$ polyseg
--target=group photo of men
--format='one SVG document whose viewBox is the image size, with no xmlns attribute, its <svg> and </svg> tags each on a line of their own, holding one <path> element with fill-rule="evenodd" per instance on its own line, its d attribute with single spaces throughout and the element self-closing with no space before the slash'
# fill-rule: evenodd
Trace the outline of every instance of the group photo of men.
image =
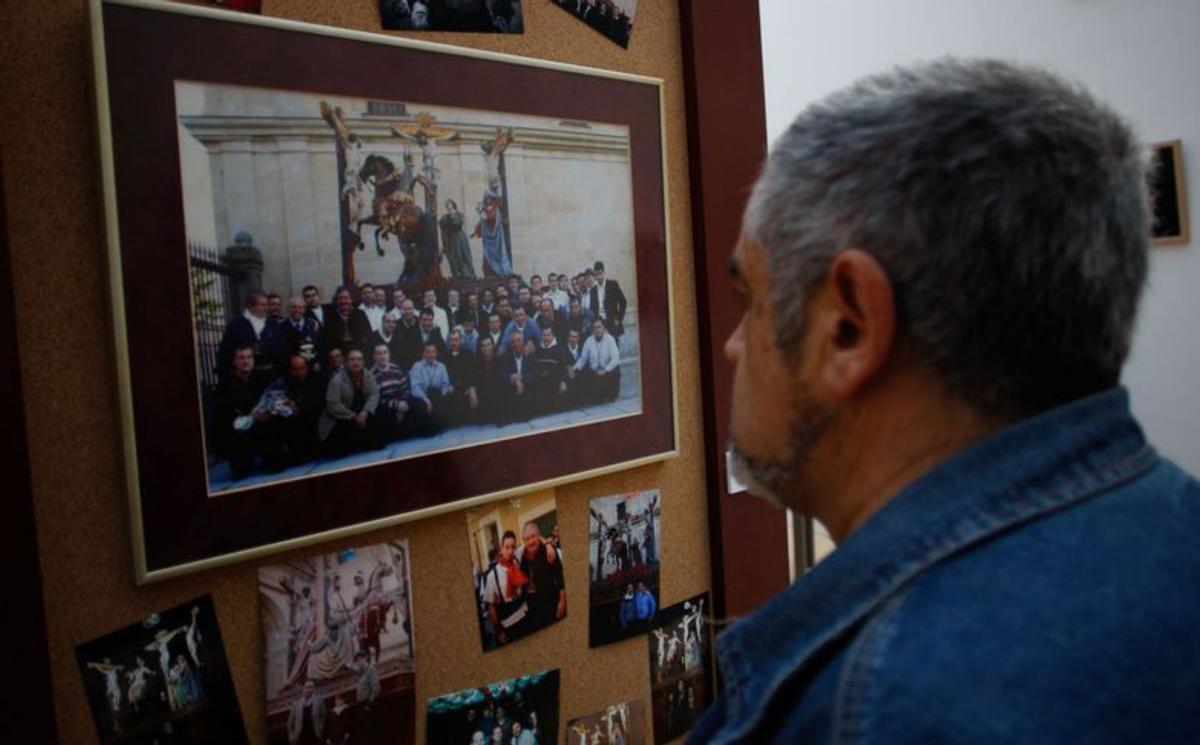
<svg viewBox="0 0 1200 745">
<path fill-rule="evenodd" d="M 431 745 L 544 745 L 558 742 L 559 693 L 560 675 L 559 670 L 550 670 L 437 697 L 427 700 L 426 741 Z"/>
<path fill-rule="evenodd" d="M 305 464 L 337 465 L 337 461 L 358 453 L 382 450 L 399 441 L 432 441 L 449 430 L 472 426 L 480 442 L 494 436 L 495 428 L 615 401 L 622 391 L 622 358 L 620 342 L 627 301 L 618 282 L 607 277 L 604 263 L 598 261 L 573 276 L 556 272 L 531 276 L 528 283 L 513 275 L 468 291 L 427 289 L 408 295 L 402 287 L 366 284 L 355 288 L 337 287 L 329 304 L 315 285 L 304 287 L 301 295 L 285 299 L 274 293 L 250 292 L 241 313 L 228 321 L 217 349 L 216 385 L 209 396 L 206 417 L 211 472 L 219 469 L 233 485 L 253 475 L 274 474 Z"/>
<path fill-rule="evenodd" d="M 627 127 L 597 123 L 585 129 L 564 126 L 561 119 L 182 81 L 176 88 L 198 361 L 207 448 L 210 495 L 507 438 L 538 430 L 579 425 L 641 411 L 637 275 Z M 248 116 L 265 122 L 249 162 L 229 157 L 234 128 Z M 283 184 L 252 178 L 257 169 L 280 169 Z M 286 150 L 294 136 L 311 145 L 302 155 Z M 557 170 L 566 162 L 571 177 L 564 181 Z M 296 202 L 312 209 L 275 209 Z"/>
</svg>

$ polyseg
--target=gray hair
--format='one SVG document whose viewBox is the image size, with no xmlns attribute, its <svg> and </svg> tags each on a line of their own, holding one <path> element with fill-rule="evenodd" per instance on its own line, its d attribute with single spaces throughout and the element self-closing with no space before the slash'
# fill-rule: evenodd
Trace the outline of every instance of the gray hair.
<svg viewBox="0 0 1200 745">
<path fill-rule="evenodd" d="M 901 331 L 951 394 L 984 413 L 1011 416 L 1032 413 L 1115 385 L 1128 352 L 1139 296 L 1146 276 L 1149 227 L 1144 152 L 1120 117 L 1081 89 L 1046 72 L 995 61 L 946 59 L 867 78 L 806 108 L 775 143 L 746 208 L 744 236 L 768 250 L 778 343 L 783 350 L 795 350 L 803 333 L 807 291 L 823 278 L 836 253 L 851 246 L 870 252 L 881 263 L 893 286 Z"/>
</svg>

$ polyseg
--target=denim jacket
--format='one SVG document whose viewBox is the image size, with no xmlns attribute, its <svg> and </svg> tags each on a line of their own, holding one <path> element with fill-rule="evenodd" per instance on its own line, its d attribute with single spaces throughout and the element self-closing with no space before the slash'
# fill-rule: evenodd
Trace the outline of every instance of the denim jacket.
<svg viewBox="0 0 1200 745">
<path fill-rule="evenodd" d="M 1125 389 L 1113 389 L 1017 423 L 960 452 L 900 492 L 808 575 L 718 637 L 717 650 L 725 691 L 694 729 L 689 742 L 1023 743 L 1200 742 L 1200 483 L 1151 449 L 1130 412 Z"/>
</svg>

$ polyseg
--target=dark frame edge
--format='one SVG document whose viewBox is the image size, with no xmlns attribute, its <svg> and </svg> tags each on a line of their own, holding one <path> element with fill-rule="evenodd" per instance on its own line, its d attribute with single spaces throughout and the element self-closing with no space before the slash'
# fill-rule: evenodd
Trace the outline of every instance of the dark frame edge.
<svg viewBox="0 0 1200 745">
<path fill-rule="evenodd" d="M 748 496 L 731 497 L 727 491 L 724 441 L 731 393 L 720 371 L 723 341 L 737 322 L 712 309 L 725 306 L 732 289 L 718 284 L 726 275 L 725 262 L 739 235 L 742 209 L 767 149 L 760 24 L 757 0 L 737 2 L 737 12 L 730 12 L 732 3 L 707 0 L 680 0 L 681 37 L 683 56 L 696 282 L 710 544 L 714 612 L 719 619 L 735 619 L 754 610 L 789 583 L 792 571 L 788 558 L 793 538 L 788 529 L 786 513 Z M 721 163 L 722 183 L 713 183 L 704 164 Z M 715 108 L 705 96 L 719 95 L 726 98 Z M 711 42 L 720 39 L 719 55 Z M 739 167 L 730 168 L 731 161 L 739 161 Z"/>
</svg>

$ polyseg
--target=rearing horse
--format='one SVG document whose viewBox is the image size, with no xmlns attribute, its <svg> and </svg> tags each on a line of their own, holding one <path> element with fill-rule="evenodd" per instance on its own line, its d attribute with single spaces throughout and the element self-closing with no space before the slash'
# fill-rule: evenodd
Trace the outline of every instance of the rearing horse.
<svg viewBox="0 0 1200 745">
<path fill-rule="evenodd" d="M 405 154 L 405 168 L 399 171 L 387 157 L 376 154 L 369 154 L 359 172 L 359 179 L 373 186 L 372 216 L 362 219 L 354 228 L 359 237 L 359 250 L 364 249 L 360 231 L 363 224 L 376 225 L 374 236 L 377 255 L 381 257 L 386 254 L 380 244 L 380 240 L 398 232 L 400 207 L 414 202 L 412 189 L 417 180 L 414 174 L 411 156 Z"/>
</svg>

